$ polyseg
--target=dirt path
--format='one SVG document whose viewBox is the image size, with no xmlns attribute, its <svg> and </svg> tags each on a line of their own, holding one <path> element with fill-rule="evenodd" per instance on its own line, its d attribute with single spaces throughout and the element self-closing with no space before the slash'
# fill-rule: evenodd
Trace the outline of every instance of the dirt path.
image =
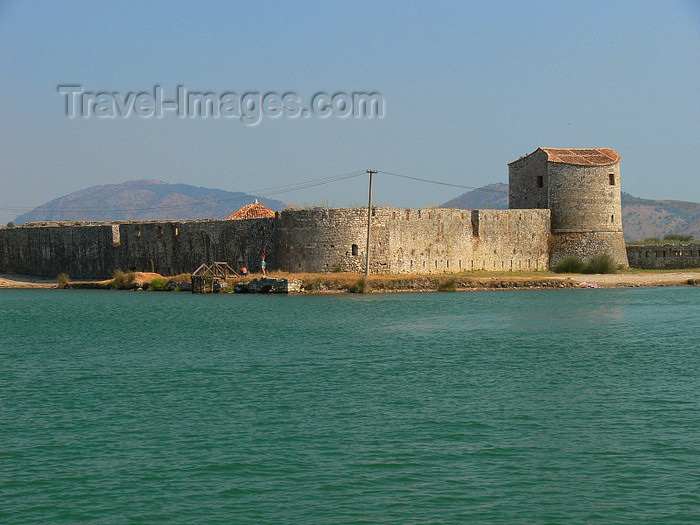
<svg viewBox="0 0 700 525">
<path fill-rule="evenodd" d="M 0 274 L 0 289 L 5 288 L 19 288 L 23 289 L 40 288 L 58 288 L 58 284 L 54 278 L 54 280 L 35 277 Z"/>
<path fill-rule="evenodd" d="M 700 270 L 680 270 L 676 272 L 648 273 L 629 273 L 593 275 L 573 274 L 568 277 L 572 280 L 579 282 L 595 283 L 602 287 L 646 286 L 672 286 L 687 285 L 689 280 L 700 281 Z"/>
</svg>

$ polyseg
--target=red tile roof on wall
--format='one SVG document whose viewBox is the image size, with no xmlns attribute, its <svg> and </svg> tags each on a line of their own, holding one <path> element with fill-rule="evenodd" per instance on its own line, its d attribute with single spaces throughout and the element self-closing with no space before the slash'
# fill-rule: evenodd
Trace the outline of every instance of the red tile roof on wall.
<svg viewBox="0 0 700 525">
<path fill-rule="evenodd" d="M 244 206 L 226 218 L 229 220 L 238 220 L 247 219 L 266 218 L 275 217 L 275 212 L 260 203 L 259 204 L 256 198 L 255 202 Z"/>
<path fill-rule="evenodd" d="M 563 163 L 567 164 L 585 166 L 605 166 L 615 164 L 620 161 L 620 155 L 613 150 L 608 148 L 574 149 L 552 148 L 547 148 L 541 147 L 537 149 L 544 151 L 547 154 L 549 162 Z"/>
</svg>

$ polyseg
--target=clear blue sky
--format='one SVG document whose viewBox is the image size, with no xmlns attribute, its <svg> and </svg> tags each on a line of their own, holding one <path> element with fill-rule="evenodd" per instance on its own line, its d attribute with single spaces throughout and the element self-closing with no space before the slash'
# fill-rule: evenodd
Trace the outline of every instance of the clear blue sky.
<svg viewBox="0 0 700 525">
<path fill-rule="evenodd" d="M 459 184 L 476 186 L 507 181 L 507 163 L 539 147 L 611 147 L 622 155 L 622 190 L 644 197 L 700 201 L 700 3 L 687 1 L 631 2 L 362 2 L 242 3 L 146 2 L 1 2 L 0 7 L 0 221 L 7 222 L 19 214 L 7 207 L 30 208 L 86 186 L 146 178 L 240 191 L 324 177 L 370 167 Z M 379 91 L 386 100 L 386 115 L 382 120 L 332 119 L 264 119 L 258 126 L 244 126 L 239 121 L 187 119 L 67 119 L 57 85 L 75 83 L 94 91 L 149 91 L 156 83 L 172 94 L 179 83 L 191 90 L 222 92 L 298 92 L 303 99 L 319 91 Z M 405 206 L 432 206 L 458 195 L 462 190 L 380 177 L 374 197 L 378 203 Z M 341 206 L 366 202 L 365 178 L 276 196 L 289 203 Z"/>
</svg>

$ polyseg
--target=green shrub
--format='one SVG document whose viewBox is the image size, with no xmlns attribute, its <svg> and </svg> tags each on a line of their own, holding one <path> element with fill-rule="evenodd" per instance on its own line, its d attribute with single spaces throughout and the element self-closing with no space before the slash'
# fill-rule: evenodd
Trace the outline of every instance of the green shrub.
<svg viewBox="0 0 700 525">
<path fill-rule="evenodd" d="M 557 273 L 583 273 L 586 267 L 583 261 L 578 258 L 574 256 L 567 256 L 554 268 Z"/>
<path fill-rule="evenodd" d="M 331 272 L 334 273 L 339 273 L 342 271 L 340 265 L 335 265 L 331 268 Z"/>
<path fill-rule="evenodd" d="M 365 293 L 367 290 L 367 286 L 365 277 L 362 277 L 353 284 L 348 288 L 348 292 L 353 293 Z"/>
<path fill-rule="evenodd" d="M 119 269 L 115 269 L 112 282 L 109 284 L 109 288 L 114 290 L 125 289 L 131 288 L 131 287 L 134 282 L 135 278 L 135 274 L 132 272 L 126 273 L 126 274 Z"/>
<path fill-rule="evenodd" d="M 648 237 L 650 238 L 646 238 L 641 241 L 642 244 L 659 244 L 662 242 L 660 238 L 656 237 Z"/>
<path fill-rule="evenodd" d="M 609 274 L 616 273 L 617 269 L 617 265 L 610 255 L 604 254 L 593 257 L 589 260 L 584 270 L 584 273 L 591 274 Z"/>
<path fill-rule="evenodd" d="M 14 228 L 15 226 L 14 222 L 13 221 L 9 221 L 7 224 L 7 227 L 10 228 Z"/>
<path fill-rule="evenodd" d="M 694 239 L 692 235 L 670 234 L 669 234 L 664 236 L 664 241 L 679 242 L 681 243 L 686 242 L 690 242 Z"/>
<path fill-rule="evenodd" d="M 69 288 L 70 286 L 70 277 L 65 273 L 61 273 L 57 275 L 56 279 L 59 285 L 59 288 L 62 289 Z"/>
<path fill-rule="evenodd" d="M 454 278 L 450 278 L 440 283 L 437 288 L 437 291 L 442 292 L 457 292 L 457 280 Z"/>
<path fill-rule="evenodd" d="M 155 278 L 150 282 L 149 289 L 149 290 L 156 291 L 160 291 L 165 290 L 165 289 L 169 282 L 169 280 L 165 278 Z"/>
</svg>

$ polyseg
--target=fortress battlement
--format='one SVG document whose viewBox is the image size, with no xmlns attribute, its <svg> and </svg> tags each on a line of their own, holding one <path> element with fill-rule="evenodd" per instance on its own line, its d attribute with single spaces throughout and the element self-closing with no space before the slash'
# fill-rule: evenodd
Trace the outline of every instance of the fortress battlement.
<svg viewBox="0 0 700 525">
<path fill-rule="evenodd" d="M 474 270 L 509 271 L 547 269 L 569 254 L 585 258 L 607 252 L 620 264 L 628 265 L 621 223 L 619 155 L 608 149 L 570 150 L 541 148 L 509 165 L 510 210 L 464 210 L 460 209 L 371 207 L 370 273 L 455 273 Z M 226 261 L 233 266 L 245 266 L 254 272 L 260 270 L 260 252 L 266 251 L 268 268 L 292 272 L 364 271 L 368 215 L 366 207 L 332 209 L 318 208 L 280 210 L 272 217 L 235 220 L 231 219 L 122 221 L 98 222 L 89 221 L 36 223 L 0 230 L 0 272 L 52 277 L 64 272 L 75 278 L 109 278 L 117 268 L 127 271 L 154 271 L 168 276 L 191 271 L 204 262 Z"/>
</svg>

